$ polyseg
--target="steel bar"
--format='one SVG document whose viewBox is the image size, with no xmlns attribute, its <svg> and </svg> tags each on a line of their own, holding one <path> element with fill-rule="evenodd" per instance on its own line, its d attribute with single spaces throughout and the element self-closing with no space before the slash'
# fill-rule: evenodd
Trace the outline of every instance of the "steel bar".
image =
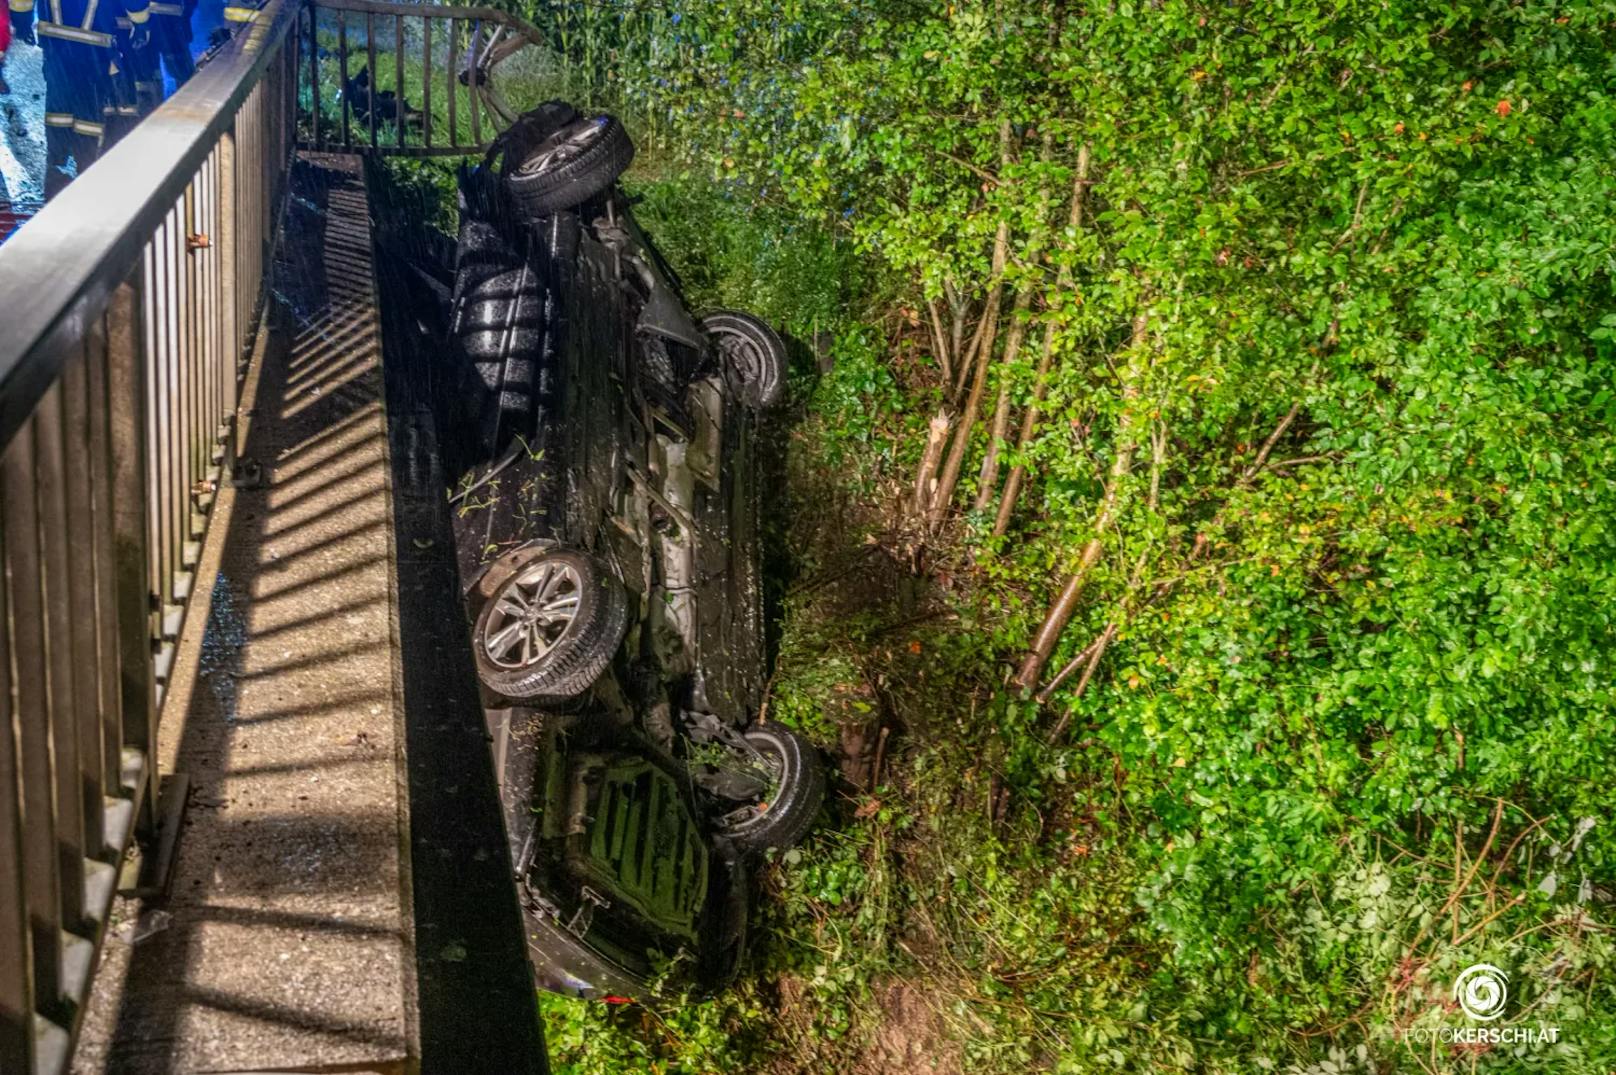
<svg viewBox="0 0 1616 1075">
<path fill-rule="evenodd" d="M 482 20 L 474 22 L 468 46 L 469 50 L 467 61 L 467 77 L 468 103 L 471 127 L 472 143 L 479 146 L 483 143 L 479 105 L 480 60 L 482 53 Z"/>
<path fill-rule="evenodd" d="M 66 524 L 59 543 L 65 545 L 68 631 L 64 640 L 69 654 L 66 696 L 72 706 L 83 836 L 83 852 L 86 857 L 100 857 L 106 844 L 103 822 L 106 767 L 104 763 L 101 712 L 102 708 L 97 597 L 93 474 L 91 464 L 91 400 L 86 339 L 85 353 L 67 363 L 60 385 L 61 423 L 58 452 L 69 462 L 62 468 L 63 512 Z"/>
<path fill-rule="evenodd" d="M 347 22 L 347 11 L 341 8 L 337 9 L 339 49 L 339 92 L 342 103 L 342 134 L 341 145 L 344 150 L 352 149 L 350 129 L 351 96 L 349 92 Z"/>
<path fill-rule="evenodd" d="M 175 602 L 177 585 L 184 570 L 182 554 L 188 531 L 184 497 L 188 488 L 185 428 L 185 405 L 184 351 L 182 342 L 183 270 L 184 194 L 172 209 L 164 234 L 165 259 L 164 304 L 160 312 L 168 345 L 158 397 L 165 415 L 165 451 L 161 464 L 166 471 L 165 511 L 167 519 L 166 573 L 160 581 L 162 610 L 165 614 Z"/>
<path fill-rule="evenodd" d="M 31 421 L 8 446 L 0 463 L 0 524 L 4 528 L 9 618 L 12 634 L 15 677 L 13 691 L 22 775 L 21 796 L 23 847 L 21 866 L 29 915 L 36 997 L 53 998 L 59 995 L 62 977 L 62 881 L 56 839 L 55 758 L 49 726 L 49 692 L 46 651 L 43 569 L 38 521 L 33 425 Z"/>
<path fill-rule="evenodd" d="M 154 559 L 149 548 L 154 530 L 148 524 L 158 498 L 148 479 L 154 460 L 152 389 L 150 354 L 143 363 L 141 341 L 149 338 L 140 321 L 145 308 L 138 283 L 129 283 L 113 294 L 107 313 L 108 350 L 107 377 L 109 455 L 115 570 L 114 596 L 118 638 L 124 745 L 141 752 L 149 760 L 155 758 L 157 719 L 153 661 Z M 150 781 L 140 806 L 143 817 L 152 817 L 156 790 Z"/>
<path fill-rule="evenodd" d="M 186 550 L 197 534 L 192 502 L 200 471 L 203 397 L 204 388 L 200 363 L 197 269 L 192 237 L 197 233 L 197 192 L 194 178 L 183 195 L 179 208 L 181 225 L 176 234 L 177 281 L 181 292 L 175 311 L 181 343 L 181 358 L 179 388 L 182 410 L 180 456 L 183 468 L 177 507 L 181 524 L 179 561 L 186 572 L 193 566 Z M 188 596 L 188 590 L 177 586 L 173 594 L 177 602 Z"/>
<path fill-rule="evenodd" d="M 429 150 L 432 145 L 432 124 L 433 120 L 431 91 L 432 87 L 432 27 L 434 20 L 431 16 L 422 16 L 423 58 L 422 95 L 423 129 L 423 146 Z"/>
<path fill-rule="evenodd" d="M 206 475 L 212 478 L 217 455 L 223 396 L 220 356 L 221 352 L 219 298 L 216 237 L 218 232 L 218 171 L 219 149 L 216 145 L 202 171 L 202 202 L 200 246 L 197 253 L 202 290 L 204 342 L 203 353 L 207 387 L 204 432 Z M 211 504 L 213 489 L 202 490 L 200 501 L 204 506 Z"/>
<path fill-rule="evenodd" d="M 446 67 L 447 116 L 450 135 L 449 146 L 451 150 L 458 149 L 461 145 L 457 116 L 457 75 L 459 48 L 461 30 L 458 18 L 450 18 L 448 28 L 448 51 Z"/>
<path fill-rule="evenodd" d="M 155 390 L 162 366 L 156 297 L 161 289 L 163 256 L 161 231 L 148 242 L 139 288 L 132 292 L 140 303 L 139 316 L 127 319 L 127 330 L 140 335 L 123 353 L 130 365 L 126 375 L 139 382 L 140 391 L 131 398 L 127 395 L 113 397 L 115 416 L 123 406 L 138 406 L 143 449 L 137 457 L 143 461 L 140 479 L 143 491 L 149 487 L 150 495 L 139 498 L 145 513 L 145 532 L 140 543 L 147 560 L 143 581 L 146 590 L 140 599 L 144 617 L 140 636 L 149 640 L 157 634 L 153 617 L 160 602 L 160 581 L 166 572 L 163 533 L 165 523 L 163 482 L 166 471 L 155 463 L 162 458 L 162 415 L 156 401 Z M 128 490 L 121 484 L 117 487 L 120 500 Z M 117 445 L 126 452 L 129 445 Z"/>
<path fill-rule="evenodd" d="M 64 928 L 77 928 L 84 919 L 84 804 L 79 788 L 78 738 L 75 723 L 75 655 L 72 643 L 71 610 L 67 580 L 71 570 L 64 541 L 67 525 L 64 485 L 66 479 L 63 446 L 63 384 L 58 380 L 43 397 L 34 417 L 34 483 L 38 516 L 41 571 L 38 580 L 43 610 L 43 646 L 38 658 L 44 663 L 47 688 L 43 715 L 48 719 L 54 763 L 55 839 L 61 879 L 61 911 Z"/>
<path fill-rule="evenodd" d="M 317 150 L 323 149 L 323 134 L 321 120 L 320 81 L 318 35 L 318 14 L 321 8 L 311 5 L 308 9 L 309 35 L 308 58 L 312 108 L 311 113 L 311 123 L 313 130 L 313 144 Z"/>
<path fill-rule="evenodd" d="M 409 110 L 406 91 L 404 54 L 405 24 L 403 14 L 394 14 L 395 72 L 395 89 L 397 104 L 397 111 L 395 115 L 396 144 L 399 149 L 406 145 L 407 118 Z"/>
<path fill-rule="evenodd" d="M 0 1071 L 32 1071 L 34 1047 L 32 1024 L 34 1001 L 34 976 L 32 944 L 26 899 L 27 887 L 22 869 L 0 869 Z M 19 712 L 12 702 L 11 666 L 15 659 L 4 604 L 0 604 L 0 862 L 24 864 L 22 785 L 24 773 L 19 754 Z M 0 562 L 4 561 L 3 530 L 0 526 Z M 0 597 L 9 588 L 0 574 Z"/>
<path fill-rule="evenodd" d="M 107 364 L 111 346 L 107 315 L 96 320 L 87 339 L 85 364 L 88 420 L 86 464 L 91 490 L 92 530 L 97 639 L 97 685 L 102 742 L 102 784 L 108 795 L 120 793 L 123 739 L 114 540 L 116 529 L 111 486 L 110 398 L 108 394 Z M 105 833 L 110 839 L 120 834 Z"/>
<path fill-rule="evenodd" d="M 367 89 L 368 99 L 366 103 L 369 147 L 373 150 L 378 149 L 378 121 L 379 73 L 375 35 L 375 13 L 365 12 L 367 75 L 368 82 Z"/>
<path fill-rule="evenodd" d="M 238 209 L 235 135 L 227 131 L 221 138 L 218 149 L 219 159 L 218 256 L 221 267 L 221 306 L 224 316 L 223 334 L 225 345 L 221 358 L 223 365 L 223 391 L 222 409 L 225 420 L 232 423 L 237 404 L 238 367 L 245 350 L 245 326 L 241 311 L 242 292 L 238 289 L 240 262 L 236 224 Z M 229 467 L 231 456 L 227 451 L 225 466 Z"/>
</svg>

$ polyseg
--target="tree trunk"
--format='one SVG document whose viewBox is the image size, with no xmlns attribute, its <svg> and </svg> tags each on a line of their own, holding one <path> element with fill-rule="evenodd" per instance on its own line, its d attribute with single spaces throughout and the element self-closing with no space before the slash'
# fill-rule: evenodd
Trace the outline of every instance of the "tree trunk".
<svg viewBox="0 0 1616 1075">
<path fill-rule="evenodd" d="M 959 364 L 962 377 L 968 366 L 973 369 L 970 392 L 930 505 L 928 525 L 932 530 L 939 526 L 951 502 L 978 415 L 991 362 L 1003 287 L 1003 273 L 1008 257 L 1009 221 L 1002 218 L 996 233 L 991 268 L 993 282 L 984 305 L 981 322 L 970 352 Z M 1007 119 L 1000 125 L 1001 161 L 1008 163 L 1011 145 L 1011 127 Z"/>
<path fill-rule="evenodd" d="M 1134 451 L 1133 428 L 1133 409 L 1138 396 L 1138 375 L 1139 353 L 1145 344 L 1148 317 L 1141 312 L 1134 320 L 1132 336 L 1132 355 L 1126 368 L 1121 412 L 1118 417 L 1114 457 L 1099 510 L 1095 518 L 1093 535 L 1085 547 L 1077 565 L 1064 583 L 1059 595 L 1048 611 L 1013 681 L 1020 690 L 1029 691 L 1035 687 L 1065 628 L 1074 613 L 1087 579 L 1103 553 L 1105 536 L 1114 521 L 1120 498 L 1120 486 L 1131 471 Z"/>
<path fill-rule="evenodd" d="M 943 283 L 945 296 L 948 301 L 951 321 L 950 332 L 951 347 L 949 352 L 956 362 L 962 361 L 962 348 L 965 328 L 968 321 L 969 301 L 945 278 Z"/>
<path fill-rule="evenodd" d="M 1010 329 L 1000 366 L 1001 376 L 989 441 L 979 473 L 978 490 L 973 507 L 976 512 L 984 511 L 992 499 L 997 486 L 1000 455 L 1006 437 L 1011 405 L 1010 397 L 1011 375 L 1026 333 L 1026 314 L 1032 298 L 1030 284 L 1024 284 L 1018 289 L 1012 308 Z M 1027 247 L 1027 263 L 1036 265 L 1047 241 L 1047 223 L 1050 195 L 1047 183 L 1040 182 L 1039 187 L 1036 231 Z M 1047 130 L 1043 135 L 1039 154 L 1040 162 L 1046 166 L 1050 160 L 1053 144 L 1053 134 Z"/>
<path fill-rule="evenodd" d="M 948 344 L 947 336 L 943 327 L 936 301 L 928 298 L 926 302 L 936 350 L 944 383 L 951 383 L 953 379 L 952 354 Z"/>
<path fill-rule="evenodd" d="M 1024 415 L 1017 441 L 1017 455 L 1024 453 L 1033 436 L 1041 415 L 1040 407 L 1046 388 L 1048 371 L 1051 363 L 1055 330 L 1054 320 L 1047 324 L 1033 388 L 1033 397 Z M 1068 227 L 1074 232 L 1081 227 L 1090 162 L 1090 148 L 1086 145 L 1080 146 L 1070 205 Z M 1016 463 L 1008 475 L 993 529 L 993 537 L 1002 536 L 1006 531 L 1026 473 L 1025 463 Z M 1063 266 L 1057 275 L 1056 288 L 1057 294 L 1070 286 L 1070 270 Z"/>
<path fill-rule="evenodd" d="M 929 423 L 928 434 L 917 477 L 913 504 L 916 515 L 924 515 L 930 502 L 933 479 L 941 457 L 952 421 L 946 410 L 939 410 Z"/>
<path fill-rule="evenodd" d="M 1011 315 L 1012 321 L 1001 364 L 1001 380 L 987 449 L 979 474 L 979 486 L 974 505 L 974 510 L 983 511 L 991 500 L 997 485 L 1001 444 L 1006 440 L 1010 406 L 1010 371 L 1018 356 L 1026 330 L 1024 314 L 1030 304 L 1031 292 L 1024 289 L 1017 294 Z"/>
</svg>

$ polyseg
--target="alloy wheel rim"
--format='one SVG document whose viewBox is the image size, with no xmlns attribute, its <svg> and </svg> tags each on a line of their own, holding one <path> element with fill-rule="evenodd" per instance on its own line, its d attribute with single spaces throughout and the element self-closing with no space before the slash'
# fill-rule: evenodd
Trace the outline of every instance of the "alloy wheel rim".
<svg viewBox="0 0 1616 1075">
<path fill-rule="evenodd" d="M 733 377 L 740 387 L 755 390 L 761 394 L 768 388 L 768 375 L 769 365 L 760 346 L 743 336 L 733 335 L 721 339 L 720 347 L 726 358 Z"/>
<path fill-rule="evenodd" d="M 754 823 L 766 813 L 779 793 L 784 777 L 785 761 L 773 748 L 764 747 L 760 750 L 766 785 L 765 797 L 758 802 L 744 803 L 723 813 L 719 822 L 721 829 L 733 831 Z"/>
<path fill-rule="evenodd" d="M 541 176 L 579 157 L 600 139 L 606 127 L 605 116 L 596 119 L 584 121 L 578 124 L 551 148 L 539 156 L 529 174 L 535 176 Z"/>
<path fill-rule="evenodd" d="M 488 659 L 499 667 L 512 669 L 528 667 L 546 659 L 563 640 L 576 620 L 581 596 L 580 574 L 569 564 L 554 560 L 542 560 L 519 572 L 497 595 L 484 632 L 483 646 Z"/>
</svg>

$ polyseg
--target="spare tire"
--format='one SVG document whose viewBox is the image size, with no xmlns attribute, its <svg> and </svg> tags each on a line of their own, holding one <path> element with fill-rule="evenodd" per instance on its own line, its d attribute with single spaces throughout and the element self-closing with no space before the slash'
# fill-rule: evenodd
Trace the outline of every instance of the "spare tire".
<svg viewBox="0 0 1616 1075">
<path fill-rule="evenodd" d="M 608 113 L 573 120 L 536 143 L 515 147 L 506 156 L 503 177 L 517 211 L 529 217 L 543 216 L 584 203 L 607 190 L 632 162 L 636 149 L 620 122 Z"/>
<path fill-rule="evenodd" d="M 786 346 L 778 334 L 762 319 L 744 312 L 720 310 L 701 318 L 701 326 L 712 338 L 720 359 L 722 370 L 731 392 L 745 405 L 754 410 L 766 410 L 777 404 L 784 395 L 788 360 Z"/>
<path fill-rule="evenodd" d="M 477 615 L 472 638 L 475 664 L 482 684 L 497 695 L 517 703 L 540 704 L 567 701 L 585 692 L 609 665 L 624 637 L 627 625 L 627 598 L 619 582 L 583 553 L 563 548 L 535 546 L 489 570 L 500 572 L 500 576 L 484 580 L 480 587 L 490 595 Z"/>
</svg>

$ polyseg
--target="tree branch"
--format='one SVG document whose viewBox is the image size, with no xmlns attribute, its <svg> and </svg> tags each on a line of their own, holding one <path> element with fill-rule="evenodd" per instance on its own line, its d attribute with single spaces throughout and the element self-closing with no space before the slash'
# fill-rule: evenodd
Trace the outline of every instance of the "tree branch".
<svg viewBox="0 0 1616 1075">
<path fill-rule="evenodd" d="M 1134 450 L 1133 431 L 1133 412 L 1139 392 L 1137 369 L 1140 363 L 1139 353 L 1145 346 L 1149 315 L 1141 312 L 1134 320 L 1131 350 L 1133 354 L 1123 378 L 1123 398 L 1114 447 L 1115 454 L 1099 510 L 1096 516 L 1093 535 L 1085 547 L 1077 566 L 1068 577 L 1058 597 L 1050 608 L 1013 680 L 1022 691 L 1030 691 L 1035 687 L 1066 625 L 1075 611 L 1078 599 L 1093 568 L 1101 558 L 1105 537 L 1117 513 L 1122 482 L 1132 470 Z"/>
</svg>

